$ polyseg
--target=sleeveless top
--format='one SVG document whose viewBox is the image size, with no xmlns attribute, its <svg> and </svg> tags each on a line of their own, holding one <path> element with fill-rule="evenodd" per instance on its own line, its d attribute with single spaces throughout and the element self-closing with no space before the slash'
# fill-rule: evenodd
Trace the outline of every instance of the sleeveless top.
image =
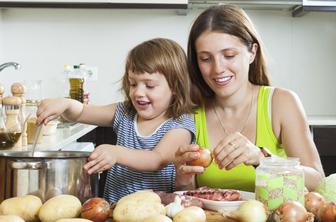
<svg viewBox="0 0 336 222">
<path fill-rule="evenodd" d="M 104 192 L 104 198 L 111 202 L 115 202 L 124 196 L 143 189 L 150 189 L 169 192 L 173 192 L 175 189 L 175 180 L 176 172 L 173 164 L 169 163 L 168 165 L 158 171 L 150 172 L 144 172 L 136 171 L 125 166 L 115 164 L 107 173 L 106 182 Z M 138 133 L 136 121 L 137 117 L 135 112 L 126 115 L 125 110 L 125 104 L 122 102 L 117 105 L 115 117 L 113 124 L 113 129 L 117 137 L 117 144 L 131 149 L 142 150 L 153 150 L 162 137 L 169 131 L 173 129 L 180 128 L 187 129 L 192 135 L 192 141 L 195 142 L 195 127 L 194 122 L 191 116 L 185 114 L 175 119 L 171 118 L 162 123 L 150 136 L 143 136 Z"/>
<path fill-rule="evenodd" d="M 205 169 L 204 173 L 196 176 L 196 180 L 197 186 L 204 186 L 231 189 L 235 189 L 254 192 L 255 186 L 255 168 L 252 166 L 248 166 L 241 164 L 229 170 L 219 169 L 216 163 L 213 161 L 209 167 Z M 286 156 L 284 148 L 278 141 L 272 129 L 271 114 L 271 103 L 272 93 L 274 88 L 267 86 L 261 86 L 258 95 L 257 117 L 256 124 L 256 146 L 261 147 L 266 147 L 274 154 L 280 156 Z M 194 116 L 196 128 L 196 143 L 201 146 L 210 149 L 208 141 L 208 136 L 206 122 L 205 108 L 203 106 L 198 108 Z"/>
</svg>

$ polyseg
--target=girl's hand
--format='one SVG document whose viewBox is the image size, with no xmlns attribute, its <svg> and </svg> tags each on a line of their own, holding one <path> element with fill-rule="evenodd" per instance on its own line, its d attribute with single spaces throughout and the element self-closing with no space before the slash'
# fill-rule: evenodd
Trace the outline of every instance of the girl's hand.
<svg viewBox="0 0 336 222">
<path fill-rule="evenodd" d="M 199 153 L 197 152 L 200 146 L 193 144 L 190 145 L 188 145 L 179 147 L 179 148 L 175 154 L 175 158 L 174 163 L 176 170 L 176 187 L 185 186 L 192 184 L 194 179 L 194 175 L 197 173 L 203 173 L 204 169 L 203 167 L 199 166 L 191 166 L 186 164 L 191 161 L 199 158 Z"/>
<path fill-rule="evenodd" d="M 264 157 L 259 148 L 252 143 L 244 136 L 238 132 L 229 135 L 220 141 L 217 145 L 213 150 L 213 156 L 220 169 L 224 168 L 228 170 L 231 169 L 240 164 L 243 163 L 247 165 L 259 165 L 261 158 Z"/>
<path fill-rule="evenodd" d="M 38 124 L 42 124 L 42 123 L 46 124 L 50 121 L 59 117 L 69 106 L 70 101 L 64 98 L 59 98 L 57 99 L 46 99 L 42 100 L 38 106 L 38 108 L 36 114 L 37 118 L 37 122 Z"/>
<path fill-rule="evenodd" d="M 88 162 L 84 165 L 84 169 L 86 170 L 88 174 L 91 174 L 104 171 L 105 170 L 110 169 L 117 161 L 117 157 L 116 152 L 114 152 L 113 146 L 104 144 L 95 148 L 95 149 L 91 154 L 88 159 Z"/>
</svg>

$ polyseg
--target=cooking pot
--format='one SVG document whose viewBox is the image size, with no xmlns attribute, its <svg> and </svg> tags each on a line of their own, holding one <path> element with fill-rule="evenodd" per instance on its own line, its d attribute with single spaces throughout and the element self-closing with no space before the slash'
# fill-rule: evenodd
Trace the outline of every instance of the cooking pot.
<svg viewBox="0 0 336 222">
<path fill-rule="evenodd" d="M 1 151 L 0 156 L 0 202 L 7 198 L 29 194 L 35 195 L 41 198 L 42 202 L 44 202 L 54 196 L 61 194 L 70 194 L 76 196 L 83 202 L 89 198 L 98 194 L 98 178 L 97 174 L 89 175 L 83 170 L 83 166 L 87 162 L 87 158 L 90 154 L 90 152 L 67 151 L 47 151 L 35 152 L 33 157 L 31 151 Z"/>
</svg>

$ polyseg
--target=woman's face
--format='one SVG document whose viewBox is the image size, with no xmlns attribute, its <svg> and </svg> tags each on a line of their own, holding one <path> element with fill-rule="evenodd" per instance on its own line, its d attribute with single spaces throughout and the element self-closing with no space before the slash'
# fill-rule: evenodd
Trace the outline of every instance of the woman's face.
<svg viewBox="0 0 336 222">
<path fill-rule="evenodd" d="M 247 47 L 247 46 L 243 44 L 239 38 L 225 33 L 213 32 L 203 32 L 198 38 L 195 43 L 198 65 L 204 80 L 217 96 L 222 96 L 224 97 L 230 95 L 243 86 L 243 85 L 248 83 L 248 77 L 249 65 L 253 62 L 257 48 L 255 43 L 250 52 Z"/>
</svg>

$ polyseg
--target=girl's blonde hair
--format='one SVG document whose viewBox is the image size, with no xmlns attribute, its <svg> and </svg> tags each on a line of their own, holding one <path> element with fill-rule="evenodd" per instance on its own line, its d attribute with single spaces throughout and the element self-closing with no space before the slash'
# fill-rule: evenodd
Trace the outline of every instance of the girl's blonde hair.
<svg viewBox="0 0 336 222">
<path fill-rule="evenodd" d="M 161 38 L 156 38 L 144 42 L 138 45 L 129 52 L 126 61 L 125 73 L 122 79 L 122 89 L 126 97 L 126 106 L 128 112 L 135 111 L 135 109 L 132 104 L 129 94 L 130 90 L 129 76 L 129 72 L 137 74 L 149 73 L 149 74 L 158 72 L 164 75 L 173 94 L 170 105 L 166 113 L 168 118 L 176 118 L 185 113 L 192 113 L 194 106 L 190 97 L 190 85 L 191 85 L 188 74 L 187 61 L 186 54 L 180 45 L 173 40 Z"/>
</svg>

